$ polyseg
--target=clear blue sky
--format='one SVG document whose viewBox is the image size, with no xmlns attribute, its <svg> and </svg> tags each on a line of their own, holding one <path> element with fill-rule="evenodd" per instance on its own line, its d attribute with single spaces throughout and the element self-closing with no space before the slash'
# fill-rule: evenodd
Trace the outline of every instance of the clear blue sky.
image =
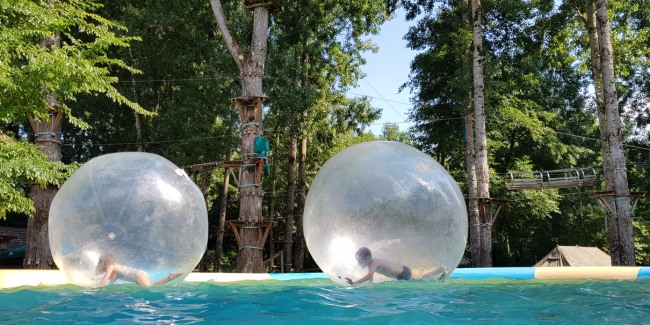
<svg viewBox="0 0 650 325">
<path fill-rule="evenodd" d="M 365 79 L 359 81 L 359 87 L 349 91 L 347 96 L 352 97 L 360 94 L 374 97 L 371 102 L 373 106 L 382 109 L 382 118 L 376 122 L 382 125 L 371 125 L 370 129 L 375 134 L 380 134 L 383 123 L 390 122 L 404 122 L 410 108 L 410 94 L 408 88 L 398 93 L 400 86 L 407 82 L 410 71 L 410 63 L 418 52 L 412 50 L 406 47 L 407 43 L 403 38 L 408 31 L 409 27 L 415 25 L 415 21 L 405 22 L 404 11 L 400 10 L 393 19 L 385 23 L 381 28 L 380 34 L 371 37 L 374 43 L 380 47 L 378 53 L 366 52 L 363 56 L 367 62 L 361 69 L 367 75 Z M 409 123 L 399 123 L 400 129 L 405 131 L 411 124 Z"/>
</svg>

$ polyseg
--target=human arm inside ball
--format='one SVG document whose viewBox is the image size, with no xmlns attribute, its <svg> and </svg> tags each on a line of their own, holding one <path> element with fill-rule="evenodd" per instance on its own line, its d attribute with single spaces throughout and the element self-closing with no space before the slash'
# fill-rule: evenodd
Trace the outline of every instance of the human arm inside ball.
<svg viewBox="0 0 650 325">
<path fill-rule="evenodd" d="M 99 287 L 103 287 L 104 286 L 108 283 L 109 279 L 113 279 L 115 276 L 117 272 L 114 266 L 112 265 L 111 265 L 106 268 L 106 271 L 102 279 L 99 284 Z"/>
<path fill-rule="evenodd" d="M 377 268 L 377 263 L 373 261 L 368 267 L 368 274 L 361 278 L 356 281 L 352 281 L 350 278 L 346 278 L 346 281 L 350 284 L 354 285 L 355 284 L 359 284 L 373 279 L 375 273 Z"/>
</svg>

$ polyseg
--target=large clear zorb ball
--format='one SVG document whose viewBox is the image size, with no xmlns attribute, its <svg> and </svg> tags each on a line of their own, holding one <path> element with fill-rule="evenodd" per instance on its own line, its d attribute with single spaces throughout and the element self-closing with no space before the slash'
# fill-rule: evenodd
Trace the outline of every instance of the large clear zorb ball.
<svg viewBox="0 0 650 325">
<path fill-rule="evenodd" d="M 307 197 L 304 221 L 304 232 L 309 251 L 318 265 L 333 281 L 344 284 L 347 277 L 355 281 L 368 274 L 368 268 L 363 268 L 357 260 L 356 253 L 362 247 L 369 248 L 373 259 L 380 259 L 410 268 L 412 280 L 425 277 L 440 279 L 452 272 L 461 260 L 466 244 L 468 224 L 465 201 L 458 185 L 447 171 L 436 161 L 422 152 L 408 145 L 395 142 L 376 141 L 359 144 L 345 149 L 327 161 L 315 177 Z M 388 277 L 375 272 L 374 282 L 379 282 L 398 279 L 398 275 L 386 270 L 379 270 Z M 439 272 L 442 266 L 446 268 L 447 272 Z"/>
<path fill-rule="evenodd" d="M 152 283 L 169 276 L 169 272 L 183 272 L 182 276 L 170 283 L 181 281 L 198 263 L 206 247 L 208 235 L 207 211 L 202 193 L 183 171 L 166 159 L 154 154 L 130 152 L 103 155 L 87 162 L 67 180 L 57 193 L 51 205 L 49 219 L 49 237 L 51 249 L 55 263 L 73 283 L 85 286 L 95 286 L 102 274 L 96 274 L 99 258 L 104 254 L 110 254 L 116 263 L 147 272 Z M 117 279 L 116 284 L 124 280 Z"/>
</svg>

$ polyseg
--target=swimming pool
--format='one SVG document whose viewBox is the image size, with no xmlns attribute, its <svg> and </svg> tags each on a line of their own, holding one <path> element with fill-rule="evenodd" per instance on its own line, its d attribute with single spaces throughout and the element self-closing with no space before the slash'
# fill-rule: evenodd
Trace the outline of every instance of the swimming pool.
<svg viewBox="0 0 650 325">
<path fill-rule="evenodd" d="M 483 280 L 449 279 L 446 283 L 424 282 L 394 282 L 355 287 L 340 286 L 327 279 L 309 279 L 285 281 L 248 281 L 229 283 L 184 283 L 174 286 L 146 288 L 133 285 L 114 285 L 98 289 L 87 289 L 68 284 L 56 286 L 23 287 L 0 290 L 0 324 L 127 324 L 131 323 L 208 324 L 341 324 L 351 322 L 355 324 L 459 324 L 480 321 L 505 324 L 544 324 L 567 323 L 577 324 L 630 323 L 638 324 L 650 322 L 650 281 L 534 280 L 490 279 Z"/>
</svg>

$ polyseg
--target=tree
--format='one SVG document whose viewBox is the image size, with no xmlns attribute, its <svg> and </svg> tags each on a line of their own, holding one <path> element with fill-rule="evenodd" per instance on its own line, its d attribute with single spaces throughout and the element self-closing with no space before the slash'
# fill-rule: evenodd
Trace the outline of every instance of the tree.
<svg viewBox="0 0 650 325">
<path fill-rule="evenodd" d="M 22 213 L 33 215 L 35 211 L 34 202 L 25 195 L 25 187 L 22 186 L 21 182 L 31 182 L 36 186 L 48 184 L 59 186 L 77 169 L 77 164 L 66 165 L 58 161 L 52 161 L 34 145 L 28 143 L 22 139 L 13 138 L 6 134 L 0 132 L 0 207 L 0 219 L 5 219 L 7 212 Z"/>
<path fill-rule="evenodd" d="M 609 15 L 607 5 L 607 0 L 597 0 L 596 5 L 597 19 L 600 26 L 598 38 L 600 47 L 600 55 L 602 71 L 603 93 L 605 105 L 609 151 L 602 154 L 610 156 L 604 160 L 610 162 L 614 172 L 614 183 L 616 214 L 616 218 L 618 222 L 618 233 L 620 249 L 620 265 L 631 266 L 636 265 L 632 219 L 626 163 L 623 145 L 623 135 L 619 113 L 618 102 L 618 96 L 616 90 L 616 79 L 614 69 L 614 63 L 611 39 Z"/>
<path fill-rule="evenodd" d="M 576 9 L 555 11 L 550 3 L 533 3 L 522 1 L 484 1 L 483 52 L 485 91 L 486 130 L 489 137 L 490 196 L 494 198 L 520 200 L 502 209 L 492 231 L 495 265 L 528 265 L 535 262 L 535 255 L 545 254 L 558 243 L 595 244 L 607 249 L 603 244 L 605 222 L 598 206 L 587 198 L 585 192 L 593 189 L 571 190 L 550 190 L 510 192 L 504 188 L 504 172 L 521 170 L 547 170 L 586 166 L 598 167 L 600 144 L 572 136 L 594 137 L 598 130 L 595 118 L 585 95 L 588 84 L 583 76 L 582 47 L 570 52 L 580 35 L 575 30 Z M 471 124 L 462 122 L 466 114 L 467 85 L 463 57 L 464 50 L 456 44 L 470 43 L 463 28 L 462 2 L 440 2 L 429 11 L 426 4 L 419 0 L 420 19 L 406 36 L 410 47 L 421 51 L 412 62 L 412 72 L 407 85 L 414 94 L 412 112 L 414 145 L 433 156 L 447 167 L 465 192 L 469 194 L 467 167 L 467 147 L 462 145 Z"/>
<path fill-rule="evenodd" d="M 486 132 L 484 103 L 485 99 L 483 75 L 483 55 L 484 51 L 483 44 L 483 11 L 480 0 L 472 0 L 472 10 L 474 37 L 473 48 L 473 72 L 474 88 L 473 92 L 476 126 L 475 124 L 476 140 L 476 164 L 477 186 L 477 194 L 480 202 L 490 197 L 489 188 L 489 176 L 487 138 Z M 480 250 L 481 267 L 492 267 L 492 245 L 491 236 L 493 223 L 491 207 L 484 204 L 479 204 L 479 212 L 482 217 L 481 224 L 481 232 L 480 237 L 481 243 Z"/>
<path fill-rule="evenodd" d="M 481 257 L 481 229 L 476 176 L 476 162 L 474 132 L 474 115 L 472 111 L 472 92 L 468 90 L 464 104 L 467 110 L 464 120 L 465 149 L 465 160 L 467 176 L 468 196 L 468 201 L 470 236 L 471 260 L 475 265 L 480 265 Z M 470 25 L 469 20 L 469 5 L 467 0 L 463 0 L 461 4 L 463 25 L 464 29 L 469 29 Z M 463 66 L 468 66 L 470 61 L 468 52 L 463 53 Z M 469 84 L 469 73 L 465 73 L 465 82 Z"/>
<path fill-rule="evenodd" d="M 362 74 L 359 67 L 363 62 L 360 52 L 373 49 L 371 42 L 361 39 L 364 35 L 375 33 L 382 22 L 387 18 L 383 1 L 354 2 L 342 1 L 303 1 L 286 2 L 281 13 L 275 16 L 271 30 L 274 37 L 271 43 L 273 50 L 269 58 L 270 90 L 270 110 L 282 120 L 282 125 L 289 128 L 288 151 L 286 213 L 284 237 L 285 271 L 289 270 L 293 259 L 294 268 L 301 269 L 304 253 L 304 241 L 301 227 L 305 190 L 307 186 L 307 162 L 302 160 L 312 156 L 307 147 L 308 142 L 327 147 L 332 135 L 326 133 L 346 131 L 377 116 L 364 100 L 345 98 L 344 91 L 355 83 Z M 300 163 L 297 158 L 298 138 L 300 138 Z M 298 165 L 298 191 L 295 183 L 296 165 Z M 294 220 L 297 228 L 296 239 L 293 238 Z M 336 119 L 339 125 L 326 125 Z M 322 138 L 318 139 L 321 132 L 327 134 Z"/>
<path fill-rule="evenodd" d="M 54 267 L 49 247 L 47 222 L 50 204 L 61 182 L 74 168 L 61 166 L 60 125 L 64 115 L 76 126 L 86 130 L 90 126 L 74 116 L 67 102 L 73 101 L 81 94 L 102 94 L 143 114 L 151 114 L 122 96 L 112 85 L 117 79 L 108 75 L 110 66 L 126 69 L 136 73 L 122 62 L 108 57 L 107 52 L 111 46 L 127 47 L 134 38 L 117 37 L 115 32 L 126 29 L 91 12 L 102 6 L 91 0 L 83 0 L 71 2 L 54 0 L 42 1 L 19 0 L 15 1 L 0 1 L 0 19 L 3 23 L 0 33 L 0 38 L 7 40 L 0 43 L 0 89 L 5 95 L 0 102 L 0 118 L 7 123 L 19 123 L 28 119 L 36 134 L 36 144 L 53 163 L 47 164 L 24 145 L 4 145 L 4 148 L 23 148 L 16 152 L 27 156 L 4 153 L 11 159 L 23 159 L 30 156 L 34 159 L 24 164 L 17 165 L 9 161 L 17 169 L 5 175 L 1 183 L 8 187 L 9 195 L 2 195 L 11 201 L 7 205 L 14 211 L 35 213 L 28 223 L 28 242 L 25 259 L 27 268 L 49 268 Z M 34 186 L 30 195 L 35 204 L 35 209 L 31 208 L 26 200 L 18 197 L 16 186 L 21 181 L 39 181 L 41 186 Z M 47 171 L 47 175 L 39 176 L 32 173 L 39 170 Z M 7 144 L 9 140 L 5 137 L 2 141 Z M 20 204 L 10 203 L 17 200 Z M 4 210 L 0 212 L 4 216 Z"/>
<path fill-rule="evenodd" d="M 605 191 L 610 191 L 614 189 L 614 176 L 610 156 L 609 140 L 607 134 L 607 128 L 606 115 L 603 96 L 602 73 L 602 65 L 600 55 L 600 48 L 596 15 L 594 5 L 592 0 L 586 0 L 586 13 L 587 17 L 584 21 L 587 26 L 590 49 L 590 59 L 592 76 L 595 93 L 595 97 L 597 108 L 601 142 L 602 146 L 603 168 L 603 172 L 605 180 Z M 612 261 L 612 265 L 620 265 L 620 261 L 618 225 L 618 219 L 613 215 L 607 213 L 609 228 L 609 238 L 610 254 Z"/>
<path fill-rule="evenodd" d="M 220 207 L 219 217 L 217 229 L 217 236 L 215 244 L 215 249 L 214 272 L 220 272 L 221 268 L 223 252 L 223 243 L 224 235 L 225 231 L 226 213 L 228 198 L 228 191 L 230 176 L 231 168 L 225 168 L 224 175 L 223 189 Z M 225 161 L 231 161 L 231 150 L 227 150 L 225 158 Z M 232 137 L 234 134 L 234 127 L 232 124 L 229 129 L 229 135 Z"/>
<path fill-rule="evenodd" d="M 224 13 L 220 0 L 211 0 L 210 2 L 220 31 L 229 51 L 240 70 L 242 87 L 242 99 L 247 101 L 255 97 L 263 97 L 262 82 L 267 51 L 267 38 L 269 19 L 269 2 L 261 6 L 251 6 L 253 11 L 253 27 L 249 53 L 245 53 L 234 39 L 228 27 L 228 21 Z M 239 187 L 252 187 L 251 195 L 240 195 L 240 220 L 249 222 L 251 227 L 255 227 L 256 223 L 262 220 L 262 196 L 261 183 L 256 185 L 255 172 L 256 167 L 253 162 L 254 154 L 255 138 L 262 135 L 261 121 L 255 120 L 256 112 L 252 104 L 241 106 L 241 120 L 247 124 L 242 125 L 242 143 L 241 147 L 242 163 L 239 183 Z M 242 273 L 255 272 L 262 272 L 262 253 L 259 244 L 258 232 L 251 228 L 243 228 L 241 234 L 241 249 L 238 255 L 237 271 Z"/>
</svg>

